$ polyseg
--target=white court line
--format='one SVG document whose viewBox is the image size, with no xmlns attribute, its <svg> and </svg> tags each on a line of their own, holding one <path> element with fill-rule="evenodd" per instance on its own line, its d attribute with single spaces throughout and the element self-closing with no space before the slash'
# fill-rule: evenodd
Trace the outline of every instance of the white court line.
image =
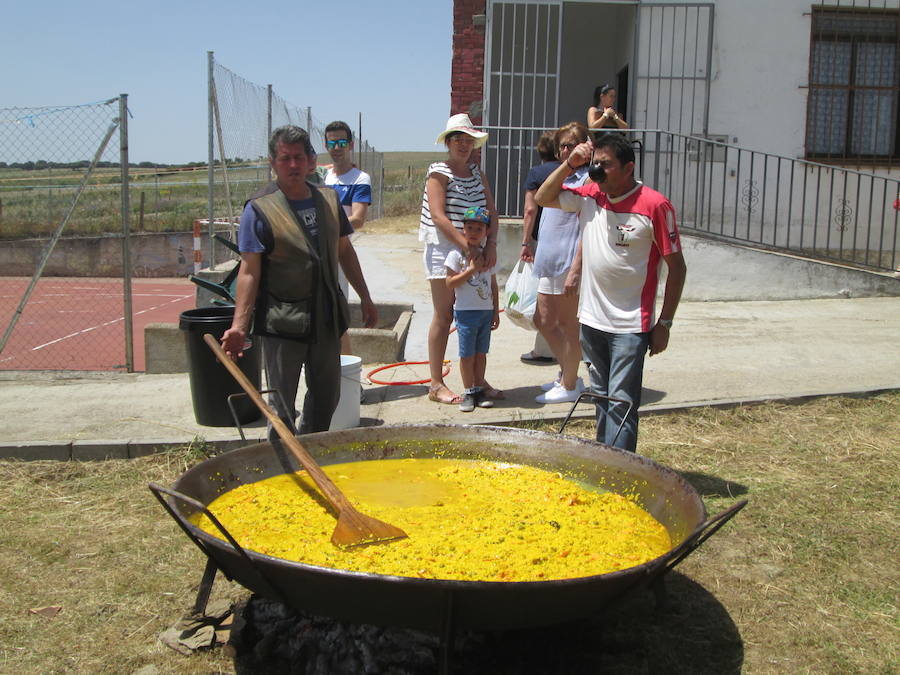
<svg viewBox="0 0 900 675">
<path fill-rule="evenodd" d="M 46 343 L 30 348 L 29 351 L 36 351 L 61 342 L 65 340 L 85 334 L 100 328 L 124 321 L 124 315 L 115 319 L 71 333 Z M 172 300 L 137 312 L 136 315 L 142 314 L 159 309 L 169 304 L 172 304 L 192 297 L 194 293 L 187 295 L 179 296 Z"/>
<path fill-rule="evenodd" d="M 193 293 L 181 296 L 173 296 L 175 299 L 169 301 L 169 302 L 142 310 L 136 313 L 136 315 L 140 315 L 160 308 L 168 304 L 172 304 L 179 301 L 191 298 L 195 295 Z"/>
<path fill-rule="evenodd" d="M 175 298 L 190 297 L 173 294 L 147 293 L 132 293 L 132 297 L 171 297 Z M 121 298 L 123 293 L 119 292 L 120 293 L 95 293 L 90 296 L 92 298 Z M 43 293 L 40 297 L 68 297 L 72 294 L 66 293 Z M 42 300 L 35 300 L 33 301 L 29 301 L 29 304 L 42 302 Z M 0 297 L 21 297 L 19 296 L 0 295 Z"/>
</svg>

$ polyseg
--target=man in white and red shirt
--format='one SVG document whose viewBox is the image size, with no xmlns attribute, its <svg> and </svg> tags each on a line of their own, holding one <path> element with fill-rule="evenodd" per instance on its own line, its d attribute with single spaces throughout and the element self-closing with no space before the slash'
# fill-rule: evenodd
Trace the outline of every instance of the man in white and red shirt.
<svg viewBox="0 0 900 675">
<path fill-rule="evenodd" d="M 535 197 L 539 205 L 579 213 L 579 225 L 582 229 L 579 319 L 581 326 L 581 346 L 590 365 L 591 390 L 595 393 L 632 402 L 631 412 L 626 417 L 627 403 L 611 402 L 597 403 L 596 440 L 632 451 L 636 449 L 644 354 L 655 355 L 665 350 L 685 279 L 686 271 L 672 205 L 665 197 L 634 179 L 634 152 L 629 142 L 620 134 L 607 134 L 599 140 L 596 147 L 589 141 L 576 147 L 565 162 L 543 183 Z M 563 187 L 563 181 L 580 166 L 592 161 L 590 182 L 580 187 Z M 655 317 L 655 305 L 661 261 L 668 267 L 663 304 L 657 321 Z M 577 258 L 570 274 L 578 275 Z M 624 417 L 622 431 L 615 436 Z"/>
</svg>

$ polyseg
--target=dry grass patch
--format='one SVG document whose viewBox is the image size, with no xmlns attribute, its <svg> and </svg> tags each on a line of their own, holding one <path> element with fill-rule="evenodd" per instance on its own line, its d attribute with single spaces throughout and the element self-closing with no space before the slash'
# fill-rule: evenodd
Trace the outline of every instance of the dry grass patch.
<svg viewBox="0 0 900 675">
<path fill-rule="evenodd" d="M 731 409 L 700 409 L 643 418 L 639 451 L 685 475 L 703 496 L 711 514 L 746 496 L 750 504 L 677 570 L 715 595 L 739 631 L 744 647 L 743 673 L 891 673 L 900 671 L 900 634 L 897 601 L 900 590 L 898 494 L 900 490 L 900 394 L 894 393 L 868 398 L 829 398 L 797 405 L 776 403 Z M 582 422 L 566 431 L 590 437 L 593 425 Z M 682 670 L 686 664 L 673 662 L 670 666 Z M 689 621 L 705 621 L 702 616 L 690 616 Z"/>
<path fill-rule="evenodd" d="M 166 673 L 200 673 L 233 672 L 231 661 L 218 650 L 193 659 L 182 657 L 156 641 L 157 635 L 188 611 L 203 567 L 202 556 L 167 517 L 145 486 L 149 480 L 170 484 L 198 457 L 191 451 L 130 460 L 99 462 L 0 462 L 0 542 L 0 575 L 3 579 L 0 601 L 0 673 L 130 673 L 152 663 Z M 52 619 L 30 613 L 29 608 L 59 605 L 63 609 Z M 225 583 L 217 584 L 216 593 L 236 592 Z"/>
<path fill-rule="evenodd" d="M 486 647 L 461 654 L 458 664 L 466 672 L 617 673 L 895 673 L 900 667 L 897 600 L 900 584 L 897 504 L 900 393 L 866 398 L 832 398 L 796 405 L 774 404 L 725 410 L 699 409 L 643 419 L 640 452 L 683 473 L 698 488 L 713 514 L 746 496 L 751 504 L 668 577 L 669 606 L 659 610 L 648 593 L 638 594 L 591 622 L 491 638 Z M 203 458 L 195 449 L 132 460 L 97 462 L 0 462 L 0 617 L 0 673 L 130 673 L 152 664 L 162 673 L 231 673 L 240 670 L 220 650 L 184 657 L 157 643 L 157 635 L 190 609 L 205 561 L 145 488 L 148 481 L 170 484 L 190 465 Z M 246 592 L 218 579 L 213 596 L 238 598 Z M 53 619 L 30 614 L 27 609 L 60 604 L 63 610 Z M 591 436 L 589 423 L 570 424 L 568 432 Z"/>
</svg>

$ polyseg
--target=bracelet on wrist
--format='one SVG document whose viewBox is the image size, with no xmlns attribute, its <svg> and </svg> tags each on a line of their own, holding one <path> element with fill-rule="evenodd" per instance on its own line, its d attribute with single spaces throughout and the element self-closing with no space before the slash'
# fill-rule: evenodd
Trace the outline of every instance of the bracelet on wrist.
<svg viewBox="0 0 900 675">
<path fill-rule="evenodd" d="M 568 158 L 566 160 L 566 164 L 572 171 L 576 171 L 577 169 L 577 167 L 572 166 Z"/>
</svg>

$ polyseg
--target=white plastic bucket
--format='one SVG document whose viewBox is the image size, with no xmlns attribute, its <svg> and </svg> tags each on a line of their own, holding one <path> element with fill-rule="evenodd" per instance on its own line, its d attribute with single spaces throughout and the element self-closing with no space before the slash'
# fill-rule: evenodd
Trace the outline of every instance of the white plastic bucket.
<svg viewBox="0 0 900 675">
<path fill-rule="evenodd" d="M 341 355 L 341 374 L 340 397 L 338 406 L 333 415 L 329 430 L 338 430 L 358 427 L 360 420 L 360 407 L 361 387 L 360 383 L 361 371 L 361 358 L 353 355 Z"/>
</svg>

